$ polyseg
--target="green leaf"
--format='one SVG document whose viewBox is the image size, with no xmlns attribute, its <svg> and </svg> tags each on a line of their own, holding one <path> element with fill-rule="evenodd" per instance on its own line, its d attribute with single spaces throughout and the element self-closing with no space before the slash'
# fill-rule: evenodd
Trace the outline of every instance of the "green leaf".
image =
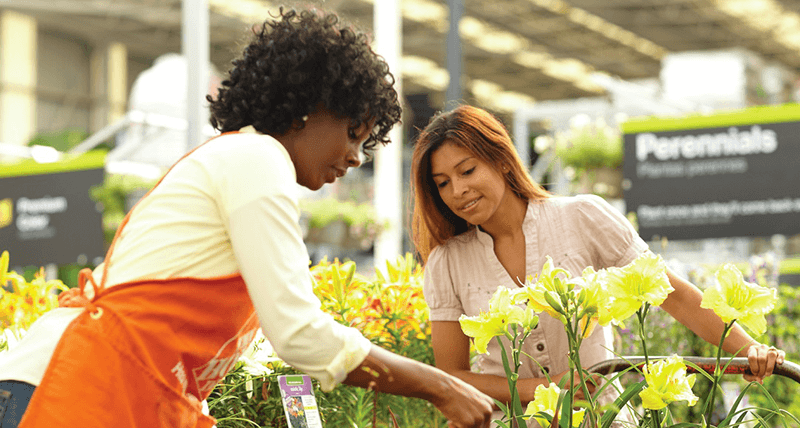
<svg viewBox="0 0 800 428">
<path fill-rule="evenodd" d="M 719 426 L 724 426 L 729 425 L 734 416 L 736 416 L 738 407 L 745 396 L 748 390 L 753 384 L 753 383 L 746 385 L 731 406 L 728 416 L 724 420 L 720 422 Z M 744 415 L 740 416 L 744 418 Z M 739 421 L 741 421 L 741 417 Z"/>
<path fill-rule="evenodd" d="M 347 272 L 345 283 L 345 284 L 348 288 L 352 282 L 352 280 L 356 270 L 356 266 L 355 263 L 350 263 Z"/>
<path fill-rule="evenodd" d="M 520 415 L 524 414 L 519 396 L 516 392 L 516 382 L 512 378 L 512 374 L 516 374 L 511 369 L 509 365 L 507 353 L 500 337 L 496 337 L 497 340 L 500 346 L 503 364 L 509 386 L 509 390 L 512 398 L 512 403 L 508 403 L 512 408 L 513 413 L 506 413 L 513 415 Z"/>
<path fill-rule="evenodd" d="M 612 409 L 604 413 L 601 419 L 601 428 L 609 428 L 619 412 L 628 402 L 632 398 L 640 393 L 646 385 L 645 380 L 628 386 L 623 392 L 614 402 L 614 406 L 616 410 Z"/>
</svg>

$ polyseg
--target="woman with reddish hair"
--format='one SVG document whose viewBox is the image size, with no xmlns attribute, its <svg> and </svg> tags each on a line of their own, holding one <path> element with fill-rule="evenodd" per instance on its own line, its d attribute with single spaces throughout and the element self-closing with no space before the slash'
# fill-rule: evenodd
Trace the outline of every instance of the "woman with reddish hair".
<svg viewBox="0 0 800 428">
<path fill-rule="evenodd" d="M 498 343 L 491 340 L 487 352 L 470 363 L 470 342 L 457 321 L 461 315 L 475 316 L 489 308 L 488 302 L 499 285 L 513 289 L 523 284 L 527 276 L 537 276 L 549 255 L 556 266 L 565 269 L 575 278 L 588 266 L 600 269 L 626 265 L 649 249 L 624 216 L 600 197 L 592 195 L 556 197 L 532 180 L 517 154 L 506 128 L 491 113 L 475 107 L 461 106 L 451 111 L 435 115 L 414 145 L 411 180 L 415 202 L 412 221 L 412 237 L 425 267 L 424 292 L 432 323 L 432 344 L 437 367 L 469 383 L 500 402 L 509 402 L 510 395 Z M 532 401 L 535 387 L 547 383 L 545 372 L 557 383 L 568 371 L 568 342 L 562 323 L 542 312 L 537 326 L 526 339 L 522 351 L 536 360 L 538 364 L 523 359 L 517 388 L 522 402 Z M 708 342 L 716 345 L 723 331 L 723 322 L 710 310 L 700 308 L 702 293 L 693 285 L 668 270 L 667 275 L 674 290 L 660 306 Z M 784 352 L 755 341 L 737 325 L 723 344 L 725 351 L 750 358 L 752 376 L 746 377 L 758 381 L 771 374 L 775 364 L 784 361 Z M 610 328 L 598 328 L 582 344 L 580 361 L 588 367 L 615 356 Z M 608 403 L 615 398 L 614 388 L 606 388 L 598 399 L 600 403 Z"/>
</svg>

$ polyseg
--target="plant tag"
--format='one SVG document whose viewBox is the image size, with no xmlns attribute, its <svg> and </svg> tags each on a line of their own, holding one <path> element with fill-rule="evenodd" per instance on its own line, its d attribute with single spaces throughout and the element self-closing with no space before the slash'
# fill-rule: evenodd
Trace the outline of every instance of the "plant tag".
<svg viewBox="0 0 800 428">
<path fill-rule="evenodd" d="M 284 375 L 278 377 L 278 381 L 283 405 L 289 428 L 323 428 L 310 377 L 306 375 Z"/>
</svg>

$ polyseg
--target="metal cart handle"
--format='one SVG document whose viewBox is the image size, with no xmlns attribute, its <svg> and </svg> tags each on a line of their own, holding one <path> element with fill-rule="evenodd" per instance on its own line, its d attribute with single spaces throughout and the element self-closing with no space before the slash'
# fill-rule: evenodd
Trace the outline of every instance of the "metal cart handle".
<svg viewBox="0 0 800 428">
<path fill-rule="evenodd" d="M 626 369 L 634 365 L 639 367 L 643 366 L 645 360 L 643 356 L 628 356 L 619 358 L 607 360 L 594 365 L 588 369 L 589 372 L 607 375 L 613 372 L 618 372 Z M 800 365 L 785 360 L 784 363 L 774 367 L 773 374 L 790 378 L 796 382 L 800 383 Z M 735 357 L 730 363 L 724 373 L 727 374 L 750 374 L 748 359 L 744 357 Z M 682 357 L 684 361 L 691 362 L 709 373 L 713 373 L 716 366 L 716 358 L 708 357 Z M 668 358 L 664 356 L 651 356 L 649 361 Z M 698 372 L 694 367 L 687 365 L 687 372 L 692 373 Z M 723 367 L 727 364 L 729 359 L 722 359 L 721 364 Z"/>
</svg>

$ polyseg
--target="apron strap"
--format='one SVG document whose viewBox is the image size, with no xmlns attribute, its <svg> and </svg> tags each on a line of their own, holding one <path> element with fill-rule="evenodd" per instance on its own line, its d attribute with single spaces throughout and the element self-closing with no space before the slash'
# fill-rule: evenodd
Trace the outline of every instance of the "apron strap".
<svg viewBox="0 0 800 428">
<path fill-rule="evenodd" d="M 66 290 L 59 294 L 58 299 L 60 307 L 84 307 L 94 315 L 102 309 L 97 307 L 93 304 L 94 297 L 91 301 L 84 292 L 87 281 L 91 283 L 95 298 L 102 291 L 101 287 L 97 284 L 92 274 L 92 270 L 88 268 L 84 268 L 79 272 L 78 279 L 78 287 Z"/>
</svg>

